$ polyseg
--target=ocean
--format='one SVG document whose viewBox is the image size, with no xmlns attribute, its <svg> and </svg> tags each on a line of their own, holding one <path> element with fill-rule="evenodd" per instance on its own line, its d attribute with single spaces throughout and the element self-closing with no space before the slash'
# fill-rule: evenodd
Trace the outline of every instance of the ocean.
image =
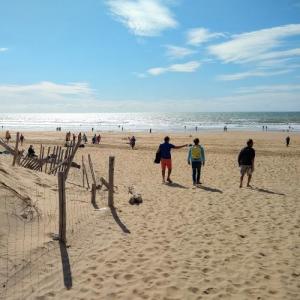
<svg viewBox="0 0 300 300">
<path fill-rule="evenodd" d="M 269 131 L 284 131 L 288 130 L 300 132 L 300 112 L 216 112 L 210 113 L 198 112 L 196 113 L 69 113 L 19 113 L 15 114 L 11 113 L 0 113 L 0 125 L 2 130 L 23 131 L 55 131 L 57 127 L 61 127 L 61 131 L 90 131 L 93 127 L 95 131 L 121 131 L 123 126 L 123 131 L 133 131 L 138 132 L 143 131 L 147 131 L 151 128 L 153 132 L 175 132 L 194 131 L 196 127 L 200 131 L 221 131 L 226 124 L 228 130 L 246 130 L 261 131 L 263 126 L 267 126 Z"/>
</svg>

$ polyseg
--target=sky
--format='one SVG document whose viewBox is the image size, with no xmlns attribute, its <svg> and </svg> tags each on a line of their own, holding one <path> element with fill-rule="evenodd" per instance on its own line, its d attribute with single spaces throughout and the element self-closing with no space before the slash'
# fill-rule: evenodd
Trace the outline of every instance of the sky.
<svg viewBox="0 0 300 300">
<path fill-rule="evenodd" d="M 75 0 L 0 0 L 0 112 L 164 112 L 217 111 L 300 111 L 300 0 Z"/>
</svg>

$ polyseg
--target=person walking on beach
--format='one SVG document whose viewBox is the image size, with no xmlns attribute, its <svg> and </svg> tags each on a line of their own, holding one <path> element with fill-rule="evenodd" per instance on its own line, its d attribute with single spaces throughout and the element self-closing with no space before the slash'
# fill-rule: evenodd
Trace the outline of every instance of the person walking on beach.
<svg viewBox="0 0 300 300">
<path fill-rule="evenodd" d="M 23 134 L 21 132 L 20 139 L 21 146 L 23 146 L 24 138 Z"/>
<path fill-rule="evenodd" d="M 290 143 L 290 138 L 288 135 L 286 138 L 286 147 L 288 147 Z"/>
<path fill-rule="evenodd" d="M 201 168 L 202 164 L 204 167 L 205 163 L 205 152 L 203 147 L 199 144 L 200 142 L 198 138 L 194 138 L 194 145 L 190 147 L 189 151 L 188 152 L 188 158 L 187 158 L 189 166 L 191 163 L 192 167 L 192 173 L 193 185 L 196 186 L 197 184 L 201 184 L 200 179 L 201 172 Z"/>
<path fill-rule="evenodd" d="M 5 138 L 8 145 L 10 138 L 11 140 L 11 136 L 9 130 L 7 130 L 5 136 Z"/>
<path fill-rule="evenodd" d="M 132 149 L 133 150 L 135 146 L 136 140 L 135 136 L 131 136 L 133 137 L 129 138 L 129 143 Z"/>
<path fill-rule="evenodd" d="M 86 134 L 84 132 L 83 137 L 83 142 L 86 144 L 88 141 Z"/>
<path fill-rule="evenodd" d="M 92 144 L 96 144 L 96 140 L 97 140 L 96 134 L 95 134 L 92 139 Z"/>
<path fill-rule="evenodd" d="M 252 176 L 253 171 L 254 173 L 254 167 L 255 151 L 253 148 L 253 141 L 254 140 L 250 139 L 247 142 L 247 146 L 240 151 L 238 158 L 238 162 L 240 169 L 241 176 L 240 179 L 240 188 L 242 188 L 244 175 L 247 174 L 248 178 L 247 185 L 247 187 L 251 187 L 250 183 Z"/>
<path fill-rule="evenodd" d="M 167 181 L 170 183 L 172 183 L 172 181 L 170 177 L 172 170 L 172 164 L 171 153 L 171 149 L 179 149 L 188 146 L 187 144 L 179 146 L 175 146 L 175 145 L 169 143 L 170 139 L 167 135 L 164 139 L 164 143 L 160 144 L 159 148 L 158 148 L 157 152 L 160 152 L 161 159 L 162 177 L 162 182 L 165 183 L 165 174 L 166 168 L 168 168 Z"/>
<path fill-rule="evenodd" d="M 97 144 L 100 144 L 101 139 L 101 135 L 99 134 L 96 139 L 97 140 Z"/>
</svg>

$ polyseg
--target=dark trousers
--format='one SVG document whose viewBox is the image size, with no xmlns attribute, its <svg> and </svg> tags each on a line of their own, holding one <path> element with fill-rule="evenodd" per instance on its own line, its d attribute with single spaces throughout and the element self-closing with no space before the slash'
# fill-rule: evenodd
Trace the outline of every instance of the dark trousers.
<svg viewBox="0 0 300 300">
<path fill-rule="evenodd" d="M 196 162 L 192 162 L 192 171 L 193 183 L 200 183 L 201 166 L 201 162 L 195 161 Z"/>
</svg>

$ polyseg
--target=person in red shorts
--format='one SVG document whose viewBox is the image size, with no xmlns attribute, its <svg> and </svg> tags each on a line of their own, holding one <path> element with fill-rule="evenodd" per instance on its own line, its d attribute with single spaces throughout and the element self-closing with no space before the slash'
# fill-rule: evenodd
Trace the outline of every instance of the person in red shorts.
<svg viewBox="0 0 300 300">
<path fill-rule="evenodd" d="M 158 151 L 159 152 L 160 152 L 161 161 L 162 175 L 162 180 L 164 184 L 165 182 L 165 175 L 166 167 L 168 170 L 167 181 L 172 184 L 172 180 L 170 178 L 170 177 L 172 170 L 172 164 L 171 153 L 171 149 L 179 149 L 188 146 L 187 144 L 180 146 L 176 146 L 172 144 L 169 143 L 170 139 L 167 135 L 164 139 L 164 143 L 160 144 Z"/>
</svg>

